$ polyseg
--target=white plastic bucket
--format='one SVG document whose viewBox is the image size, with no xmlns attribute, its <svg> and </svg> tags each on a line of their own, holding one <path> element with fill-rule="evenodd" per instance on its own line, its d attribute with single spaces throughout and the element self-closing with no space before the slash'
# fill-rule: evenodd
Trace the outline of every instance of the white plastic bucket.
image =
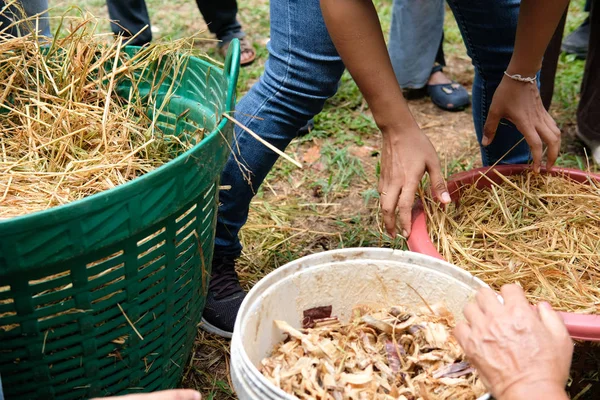
<svg viewBox="0 0 600 400">
<path fill-rule="evenodd" d="M 234 388 L 240 400 L 295 400 L 295 396 L 289 395 L 269 382 L 259 371 L 257 367 L 262 359 L 269 355 L 276 343 L 284 339 L 284 335 L 274 326 L 273 320 L 285 320 L 295 327 L 300 327 L 304 310 L 312 307 L 333 305 L 333 315 L 347 321 L 353 307 L 358 304 L 403 305 L 410 307 L 423 307 L 421 296 L 430 304 L 443 302 L 459 321 L 462 317 L 462 309 L 477 289 L 486 286 L 483 282 L 461 269 L 441 260 L 429 256 L 405 251 L 375 248 L 357 248 L 330 251 L 311 255 L 287 264 L 272 272 L 255 285 L 245 298 L 237 317 L 231 344 L 231 375 Z"/>
</svg>

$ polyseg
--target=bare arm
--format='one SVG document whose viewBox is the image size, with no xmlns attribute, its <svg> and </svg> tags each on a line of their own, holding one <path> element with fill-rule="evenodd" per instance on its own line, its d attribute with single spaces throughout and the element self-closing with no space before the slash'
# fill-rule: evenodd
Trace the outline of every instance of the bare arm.
<svg viewBox="0 0 600 400">
<path fill-rule="evenodd" d="M 394 126 L 408 127 L 416 127 L 416 123 L 413 118 L 396 79 L 387 50 L 378 16 L 371 0 L 321 0 L 323 15 L 330 35 L 339 53 L 372 110 L 376 122 L 381 129 L 385 130 Z"/>
<path fill-rule="evenodd" d="M 411 226 L 411 209 L 417 188 L 424 173 L 429 173 L 434 192 L 438 198 L 444 202 L 450 201 L 442 174 L 440 164 L 435 150 L 427 138 L 420 130 L 409 109 L 396 79 L 387 50 L 377 14 L 371 0 L 321 0 L 321 6 L 326 24 L 331 37 L 340 55 L 364 96 L 383 135 L 381 178 L 379 184 L 382 210 L 386 229 L 392 236 L 396 234 L 396 210 L 398 206 L 402 235 L 409 236 Z"/>
<path fill-rule="evenodd" d="M 533 76 L 541 69 L 542 59 L 551 38 L 554 33 L 570 0 L 522 0 L 521 4 L 514 52 L 510 64 L 507 71 L 512 74 L 520 74 L 523 76 Z"/>
</svg>

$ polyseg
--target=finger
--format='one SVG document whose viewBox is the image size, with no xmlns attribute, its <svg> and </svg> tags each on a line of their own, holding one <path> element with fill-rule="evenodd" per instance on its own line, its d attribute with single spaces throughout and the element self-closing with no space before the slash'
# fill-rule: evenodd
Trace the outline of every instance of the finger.
<svg viewBox="0 0 600 400">
<path fill-rule="evenodd" d="M 514 284 L 508 284 L 501 287 L 501 294 L 503 298 L 504 304 L 507 306 L 516 306 L 520 307 L 524 306 L 529 308 L 529 303 L 525 296 L 523 289 L 519 286 Z"/>
<path fill-rule="evenodd" d="M 484 132 L 481 143 L 483 146 L 487 146 L 494 140 L 496 133 L 501 117 L 500 113 L 496 111 L 496 107 L 492 104 L 489 110 L 484 127 Z"/>
<path fill-rule="evenodd" d="M 548 137 L 548 139 L 544 141 L 548 144 L 547 165 L 547 169 L 551 169 L 555 163 L 560 151 L 561 141 L 561 134 L 560 130 L 556 125 L 553 119 L 548 114 L 545 119 L 545 123 L 544 127 L 546 128 L 544 131 Z"/>
<path fill-rule="evenodd" d="M 553 166 L 557 159 L 560 151 L 560 147 L 561 143 L 560 136 L 556 136 L 544 123 L 544 126 L 537 129 L 542 139 L 547 145 L 547 162 L 546 166 L 549 170 Z"/>
<path fill-rule="evenodd" d="M 537 306 L 538 313 L 542 322 L 555 338 L 560 338 L 562 339 L 570 337 L 568 331 L 562 319 L 558 313 L 552 309 L 552 307 L 547 302 L 542 302 Z"/>
<path fill-rule="evenodd" d="M 383 185 L 384 189 L 381 193 L 380 198 L 380 203 L 384 221 L 384 224 L 386 231 L 392 238 L 396 236 L 396 209 L 399 197 L 401 187 L 400 185 L 388 186 Z"/>
<path fill-rule="evenodd" d="M 398 214 L 402 231 L 402 235 L 406 238 L 410 235 L 412 222 L 412 207 L 414 202 L 415 196 L 419 183 L 412 180 L 406 182 L 402 189 L 402 191 L 400 195 L 398 204 L 399 214 Z"/>
<path fill-rule="evenodd" d="M 545 121 L 548 126 L 557 136 L 561 136 L 561 131 L 554 119 L 547 111 L 545 114 Z"/>
<path fill-rule="evenodd" d="M 502 305 L 499 300 L 497 295 L 494 291 L 489 288 L 483 288 L 478 291 L 476 295 L 476 299 L 477 303 L 484 314 L 489 315 L 494 315 L 499 313 L 502 309 Z"/>
<path fill-rule="evenodd" d="M 456 325 L 452 333 L 466 353 L 466 350 L 468 340 L 471 335 L 471 327 L 465 322 L 461 322 Z"/>
<path fill-rule="evenodd" d="M 485 316 L 477 303 L 469 303 L 464 309 L 463 311 L 465 318 L 469 323 L 471 327 L 480 326 L 484 326 L 486 323 Z"/>
<path fill-rule="evenodd" d="M 133 394 L 121 396 L 105 398 L 91 399 L 94 400 L 201 400 L 201 394 L 195 390 L 187 389 L 176 389 L 174 390 L 168 390 L 142 394 Z"/>
<path fill-rule="evenodd" d="M 543 156 L 543 146 L 542 141 L 536 129 L 532 127 L 528 126 L 517 126 L 518 130 L 522 133 L 530 147 L 532 153 L 533 161 L 533 168 L 536 173 L 540 172 L 542 158 Z"/>
<path fill-rule="evenodd" d="M 435 161 L 431 161 L 426 165 L 427 169 L 430 179 L 431 186 L 434 197 L 444 204 L 448 204 L 451 202 L 451 198 L 447 188 L 447 185 L 442 173 L 441 166 L 438 158 L 436 157 Z"/>
</svg>

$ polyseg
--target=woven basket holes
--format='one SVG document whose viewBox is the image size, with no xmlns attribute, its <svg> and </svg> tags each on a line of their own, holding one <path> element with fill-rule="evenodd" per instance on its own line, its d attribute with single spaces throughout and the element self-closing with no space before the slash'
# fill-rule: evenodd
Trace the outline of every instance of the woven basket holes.
<svg viewBox="0 0 600 400">
<path fill-rule="evenodd" d="M 16 317 L 17 314 L 14 308 L 14 300 L 10 291 L 10 286 L 0 286 L 0 330 L 9 331 L 19 326 L 13 323 L 10 323 L 11 317 Z"/>
<path fill-rule="evenodd" d="M 122 290 L 116 290 L 115 292 L 107 294 L 100 294 L 101 289 L 105 291 L 107 287 L 116 283 L 120 282 L 125 278 L 124 273 L 124 264 L 123 260 L 124 252 L 125 251 L 121 250 L 99 260 L 88 263 L 86 266 L 88 270 L 88 278 L 90 293 L 92 299 L 91 303 L 96 304 L 112 297 L 114 294 L 122 292 Z"/>
<path fill-rule="evenodd" d="M 165 235 L 166 231 L 166 227 L 163 227 L 137 242 L 138 250 L 138 271 L 140 274 L 141 282 L 161 271 L 164 270 L 166 261 L 165 259 L 166 243 Z"/>
<path fill-rule="evenodd" d="M 30 288 L 35 311 L 38 316 L 37 320 L 40 324 L 40 329 L 45 330 L 54 327 L 62 326 L 64 323 L 63 319 L 56 323 L 51 321 L 64 315 L 84 313 L 87 310 L 82 310 L 75 307 L 75 302 L 72 296 L 72 292 L 73 287 L 70 270 L 66 270 L 59 273 L 28 281 Z"/>
<path fill-rule="evenodd" d="M 201 257 L 200 242 L 200 238 L 197 231 L 198 221 L 196 214 L 199 206 L 195 204 L 184 212 L 176 221 L 178 227 L 176 233 L 176 242 L 178 270 L 179 280 L 175 283 L 178 287 L 175 292 L 178 293 L 191 283 L 193 276 L 190 272 L 196 265 L 193 261 L 200 251 Z"/>
</svg>

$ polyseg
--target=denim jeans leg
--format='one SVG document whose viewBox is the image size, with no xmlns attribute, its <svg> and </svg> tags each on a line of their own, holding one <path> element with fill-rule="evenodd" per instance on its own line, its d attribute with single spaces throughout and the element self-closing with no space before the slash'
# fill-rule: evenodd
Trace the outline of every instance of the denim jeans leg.
<svg viewBox="0 0 600 400">
<path fill-rule="evenodd" d="M 394 0 L 393 5 L 392 18 L 389 41 L 389 52 L 393 67 L 399 84 L 402 88 L 411 89 L 418 89 L 425 86 L 431 74 L 431 69 L 434 64 L 442 38 L 444 17 L 444 0 Z"/>
<path fill-rule="evenodd" d="M 581 88 L 581 93 L 577 113 L 577 123 L 579 131 L 584 137 L 593 142 L 600 143 L 600 38 L 600 1 L 596 0 L 593 5 L 590 16 L 590 35 L 589 46 L 584 75 Z"/>
<path fill-rule="evenodd" d="M 107 0 L 107 5 L 108 11 L 111 21 L 111 28 L 115 35 L 122 35 L 125 37 L 129 37 L 141 32 L 129 44 L 138 46 L 142 46 L 152 41 L 152 36 L 149 16 L 145 0 Z"/>
<path fill-rule="evenodd" d="M 329 36 L 322 17 L 319 0 L 271 0 L 270 6 L 271 24 L 271 39 L 268 46 L 269 55 L 264 72 L 260 79 L 241 100 L 237 107 L 236 117 L 239 121 L 282 151 L 296 135 L 298 130 L 310 119 L 321 111 L 326 100 L 335 94 L 344 66 Z M 216 233 L 215 252 L 217 256 L 239 256 L 242 247 L 238 238 L 238 232 L 247 219 L 250 202 L 277 159 L 277 155 L 244 131 L 236 127 L 232 153 L 227 162 L 221 178 L 221 185 L 230 185 L 231 189 L 221 191 Z"/>
<path fill-rule="evenodd" d="M 442 38 L 441 38 L 437 53 L 436 52 L 435 63 L 436 63 L 444 67 L 446 66 L 445 56 L 443 48 L 444 39 L 444 35 L 442 32 Z"/>
<path fill-rule="evenodd" d="M 483 128 L 494 93 L 502 79 L 513 52 L 520 4 L 520 0 L 447 0 L 457 21 L 469 55 L 475 68 L 475 76 L 472 93 L 473 116 L 477 138 L 480 143 L 483 133 Z M 530 149 L 520 132 L 508 121 L 502 120 L 498 127 L 494 141 L 486 147 L 481 147 L 482 160 L 484 165 L 492 165 L 498 162 L 504 164 L 528 163 L 531 158 Z"/>
<path fill-rule="evenodd" d="M 241 38 L 245 36 L 241 26 L 237 19 L 237 15 L 238 9 L 236 0 L 196 0 L 197 5 L 210 31 L 220 40 L 224 43 L 230 42 L 233 38 Z"/>
<path fill-rule="evenodd" d="M 51 37 L 50 24 L 48 11 L 48 0 L 29 0 L 21 2 L 25 16 L 30 17 L 38 15 L 37 21 L 30 20 L 27 24 L 21 23 L 9 29 L 8 33 L 14 36 L 17 36 L 28 33 L 30 24 L 32 24 L 34 29 L 36 28 L 35 24 L 37 24 L 37 29 L 40 35 Z M 14 21 L 23 17 L 16 8 L 12 7 L 9 10 L 5 11 L 6 15 L 0 15 L 0 22 L 2 22 L 2 29 L 9 25 Z M 4 0 L 0 0 L 0 8 L 3 8 L 6 4 Z"/>
</svg>

